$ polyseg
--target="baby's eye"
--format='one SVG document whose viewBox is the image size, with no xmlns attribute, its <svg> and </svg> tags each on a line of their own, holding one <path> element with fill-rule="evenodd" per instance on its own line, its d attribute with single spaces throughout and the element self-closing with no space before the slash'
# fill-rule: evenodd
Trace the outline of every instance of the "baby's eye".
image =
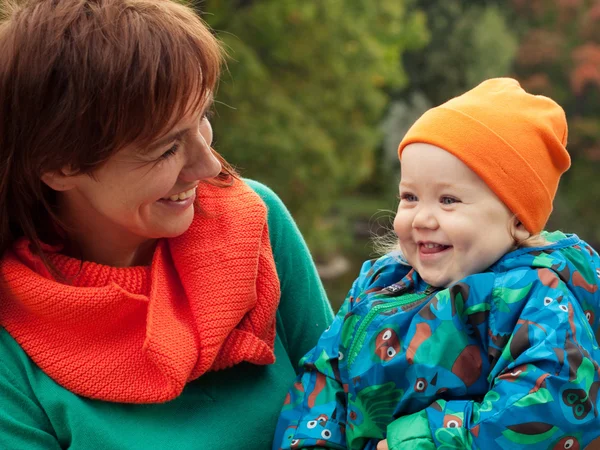
<svg viewBox="0 0 600 450">
<path fill-rule="evenodd" d="M 451 205 L 455 203 L 459 203 L 461 201 L 453 197 L 447 196 L 443 196 L 442 198 L 441 196 L 440 202 L 444 205 Z"/>
<path fill-rule="evenodd" d="M 410 193 L 402 193 L 399 200 L 409 202 L 414 202 L 418 201 L 418 199 L 414 194 Z"/>
</svg>

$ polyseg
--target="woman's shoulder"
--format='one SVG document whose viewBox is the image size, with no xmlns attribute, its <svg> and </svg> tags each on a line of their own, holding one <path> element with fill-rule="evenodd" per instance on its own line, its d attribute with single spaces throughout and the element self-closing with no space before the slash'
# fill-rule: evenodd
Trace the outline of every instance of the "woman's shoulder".
<svg viewBox="0 0 600 450">
<path fill-rule="evenodd" d="M 267 208 L 267 219 L 271 243 L 275 253 L 282 246 L 290 245 L 296 242 L 303 247 L 304 242 L 299 230 L 290 213 L 283 202 L 273 190 L 260 182 L 249 179 L 242 179 L 263 201 Z"/>
<path fill-rule="evenodd" d="M 279 207 L 284 206 L 281 200 L 273 190 L 264 184 L 258 181 L 252 179 L 244 178 L 243 177 L 243 181 L 256 193 L 260 196 L 262 200 L 266 203 L 268 207 L 274 206 Z"/>
</svg>

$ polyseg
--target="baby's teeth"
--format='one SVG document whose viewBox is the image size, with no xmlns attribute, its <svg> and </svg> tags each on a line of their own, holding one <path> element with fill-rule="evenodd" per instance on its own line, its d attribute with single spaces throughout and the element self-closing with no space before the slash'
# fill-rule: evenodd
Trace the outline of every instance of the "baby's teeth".
<svg viewBox="0 0 600 450">
<path fill-rule="evenodd" d="M 174 201 L 178 201 L 179 199 L 179 195 L 173 195 L 169 197 L 169 200 Z"/>
</svg>

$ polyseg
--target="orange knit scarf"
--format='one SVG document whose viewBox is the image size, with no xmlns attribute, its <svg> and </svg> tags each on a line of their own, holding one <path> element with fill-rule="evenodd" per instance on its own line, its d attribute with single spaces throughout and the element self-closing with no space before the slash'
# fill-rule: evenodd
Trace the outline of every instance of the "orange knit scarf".
<svg viewBox="0 0 600 450">
<path fill-rule="evenodd" d="M 180 237 L 159 241 L 150 267 L 115 268 L 77 260 L 55 253 L 48 253 L 51 260 L 65 275 L 72 278 L 69 285 L 54 281 L 39 259 L 30 252 L 28 242 L 22 238 L 0 261 L 0 322 L 40 368 L 63 387 L 81 396 L 108 401 L 132 403 L 155 403 L 171 400 L 181 393 L 186 383 L 209 371 L 228 368 L 243 361 L 260 365 L 274 363 L 275 316 L 280 294 L 279 284 L 269 240 L 265 204 L 246 184 L 236 181 L 232 187 L 222 188 L 206 185 L 198 188 L 199 201 L 206 214 L 197 214 L 189 230 Z"/>
</svg>

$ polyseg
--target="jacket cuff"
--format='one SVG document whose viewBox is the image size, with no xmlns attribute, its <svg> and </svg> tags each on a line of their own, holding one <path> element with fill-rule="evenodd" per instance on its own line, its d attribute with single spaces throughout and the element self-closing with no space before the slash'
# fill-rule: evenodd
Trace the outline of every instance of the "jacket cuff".
<svg viewBox="0 0 600 450">
<path fill-rule="evenodd" d="M 387 441 L 389 450 L 434 450 L 436 448 L 430 428 L 427 412 L 424 410 L 413 414 L 401 417 L 392 422 L 387 428 Z"/>
</svg>

